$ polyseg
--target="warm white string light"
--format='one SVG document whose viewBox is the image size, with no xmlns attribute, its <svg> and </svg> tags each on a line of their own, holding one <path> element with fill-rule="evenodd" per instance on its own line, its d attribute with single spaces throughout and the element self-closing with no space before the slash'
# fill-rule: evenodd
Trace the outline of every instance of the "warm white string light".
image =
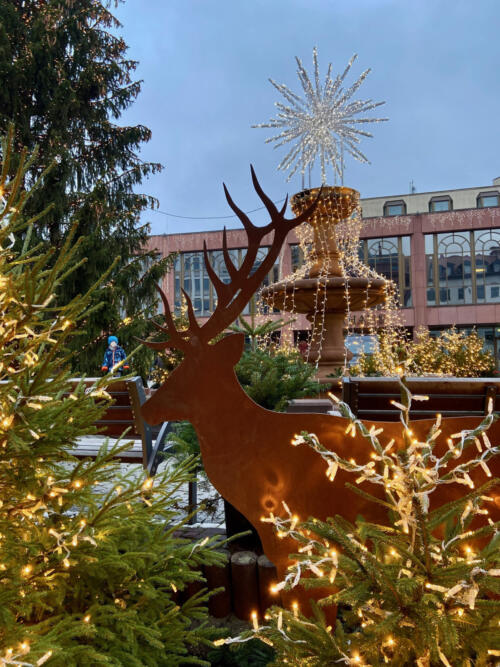
<svg viewBox="0 0 500 667">
<path fill-rule="evenodd" d="M 386 103 L 351 99 L 370 72 L 370 69 L 365 70 L 353 85 L 346 89 L 343 88 L 343 83 L 358 55 L 353 56 L 342 74 L 332 77 L 332 65 L 329 64 L 324 83 L 320 83 L 319 67 L 316 46 L 313 50 L 314 76 L 314 84 L 311 80 L 300 59 L 296 57 L 298 67 L 297 74 L 305 96 L 301 99 L 284 84 L 279 84 L 270 78 L 271 83 L 289 104 L 275 103 L 279 113 L 267 123 L 256 124 L 252 127 L 278 129 L 280 133 L 267 139 L 265 143 L 274 143 L 276 148 L 291 143 L 292 147 L 279 164 L 278 169 L 289 171 L 288 180 L 299 170 L 303 178 L 307 170 L 311 172 L 317 159 L 320 165 L 322 184 L 326 183 L 326 173 L 328 167 L 332 168 L 335 176 L 343 182 L 344 166 L 344 150 L 359 161 L 367 164 L 368 160 L 358 147 L 362 137 L 372 137 L 372 133 L 357 128 L 358 126 L 385 121 L 388 118 L 371 118 L 358 116 Z"/>
</svg>

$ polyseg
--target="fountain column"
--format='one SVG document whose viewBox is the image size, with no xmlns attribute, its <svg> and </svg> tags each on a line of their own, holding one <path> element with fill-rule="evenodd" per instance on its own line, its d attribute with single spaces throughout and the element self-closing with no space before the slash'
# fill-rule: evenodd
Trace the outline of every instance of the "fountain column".
<svg viewBox="0 0 500 667">
<path fill-rule="evenodd" d="M 314 213 L 307 221 L 313 228 L 313 245 L 310 256 L 312 263 L 309 273 L 309 278 L 317 281 L 318 303 L 325 303 L 324 313 L 309 311 L 306 316 L 311 323 L 311 344 L 309 354 L 310 361 L 314 363 L 318 362 L 318 379 L 323 383 L 332 382 L 328 377 L 353 357 L 352 353 L 345 348 L 343 331 L 345 323 L 346 309 L 343 297 L 336 305 L 323 292 L 325 290 L 330 291 L 332 287 L 330 283 L 332 278 L 343 278 L 338 247 L 335 237 L 335 226 L 340 222 L 350 217 L 359 204 L 359 193 L 351 188 L 322 186 L 320 199 Z M 291 198 L 291 208 L 297 217 L 318 197 L 319 188 L 299 192 Z M 345 285 L 339 286 L 345 292 Z"/>
</svg>

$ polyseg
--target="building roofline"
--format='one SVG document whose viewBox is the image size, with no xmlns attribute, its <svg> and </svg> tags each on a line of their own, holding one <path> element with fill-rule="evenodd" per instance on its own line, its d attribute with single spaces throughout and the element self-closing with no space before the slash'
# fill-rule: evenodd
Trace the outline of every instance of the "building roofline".
<svg viewBox="0 0 500 667">
<path fill-rule="evenodd" d="M 221 228 L 217 230 L 209 230 L 205 231 L 203 230 L 195 231 L 175 232 L 156 234 L 150 234 L 147 238 L 158 237 L 170 237 L 176 235 L 183 236 L 181 235 L 204 234 L 208 235 L 211 234 L 223 234 L 223 228 Z M 243 226 L 240 228 L 226 228 L 226 232 L 241 231 L 245 231 Z"/>
<path fill-rule="evenodd" d="M 411 197 L 436 194 L 446 194 L 454 192 L 458 192 L 474 190 L 500 189 L 500 185 L 493 184 L 491 185 L 478 186 L 463 188 L 446 189 L 431 191 L 419 192 L 402 194 L 388 195 L 384 195 L 372 197 L 361 197 L 359 202 L 381 199 L 392 199 L 404 197 Z"/>
<path fill-rule="evenodd" d="M 387 201 L 402 198 L 435 195 L 444 195 L 456 192 L 471 191 L 478 191 L 500 190 L 500 184 L 493 183 L 492 185 L 475 186 L 471 187 L 429 191 L 401 194 L 375 196 L 373 197 L 364 197 L 360 198 L 360 203 L 381 200 Z M 223 233 L 223 228 L 215 230 L 183 231 L 178 231 L 167 233 L 153 234 L 149 237 L 170 237 L 174 235 L 183 235 L 202 234 L 207 235 Z M 418 212 L 402 214 L 398 216 L 388 216 L 391 217 L 406 217 L 414 215 L 420 215 L 423 213 L 445 213 L 444 212 L 427 212 Z M 380 218 L 387 219 L 387 216 L 377 215 L 379 216 L 362 216 L 362 220 L 372 220 L 376 218 Z M 227 228 L 226 232 L 233 232 L 244 231 L 244 226 L 236 228 Z M 446 213 L 470 210 L 478 210 L 475 208 L 468 208 L 466 209 L 454 209 L 445 212 Z"/>
</svg>

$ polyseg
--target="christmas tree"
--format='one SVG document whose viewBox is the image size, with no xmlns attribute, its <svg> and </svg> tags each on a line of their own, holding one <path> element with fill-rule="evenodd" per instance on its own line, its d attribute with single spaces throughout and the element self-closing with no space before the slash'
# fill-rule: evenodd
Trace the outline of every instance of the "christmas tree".
<svg viewBox="0 0 500 667">
<path fill-rule="evenodd" d="M 28 188 L 50 164 L 52 168 L 26 204 L 26 212 L 32 216 L 51 205 L 43 220 L 34 223 L 33 236 L 58 250 L 62 249 L 74 221 L 79 221 L 74 238 L 84 237 L 78 248 L 78 258 L 87 257 L 88 261 L 62 280 L 58 292 L 60 303 L 67 303 L 78 294 L 89 289 L 118 258 L 109 276 L 92 295 L 93 302 L 102 306 L 89 313 L 83 325 L 66 343 L 78 353 L 71 360 L 75 373 L 95 376 L 102 363 L 103 343 L 109 333 L 118 335 L 129 351 L 136 337 L 144 339 L 149 332 L 148 320 L 157 310 L 156 286 L 172 261 L 159 259 L 154 252 L 145 250 L 150 227 L 140 224 L 140 213 L 158 203 L 140 190 L 143 179 L 160 170 L 162 165 L 141 160 L 140 149 L 151 137 L 151 131 L 143 125 L 119 125 L 119 119 L 140 94 L 141 82 L 133 78 L 137 62 L 127 56 L 127 45 L 119 34 L 120 25 L 109 9 L 111 3 L 94 0 L 0 0 L 0 69 L 2 76 L 0 95 L 0 132 L 6 132 L 11 122 L 15 125 L 15 147 L 39 148 L 36 158 L 30 164 L 23 177 Z M 144 346 L 134 360 L 134 372 L 146 376 L 151 363 L 153 353 Z"/>
<path fill-rule="evenodd" d="M 266 624 L 260 627 L 256 619 L 254 631 L 228 642 L 238 643 L 258 636 L 276 649 L 275 665 L 320 666 L 332 664 L 466 667 L 498 664 L 500 653 L 500 603 L 497 598 L 500 591 L 500 522 L 493 521 L 498 495 L 498 480 L 493 480 L 489 464 L 500 452 L 488 439 L 487 430 L 495 418 L 490 400 L 489 412 L 475 429 L 454 434 L 445 447 L 439 447 L 440 415 L 424 440 L 417 440 L 410 429 L 409 414 L 412 400 L 426 400 L 425 396 L 411 396 L 404 377 L 400 377 L 401 389 L 401 441 L 383 442 L 383 429 L 368 428 L 352 414 L 347 404 L 339 403 L 341 413 L 350 420 L 346 431 L 357 430 L 363 435 L 372 451 L 370 463 L 359 465 L 323 447 L 314 434 L 297 435 L 292 444 L 311 447 L 325 460 L 327 476 L 333 481 L 339 468 L 353 473 L 352 490 L 387 510 L 388 522 L 378 525 L 359 517 L 354 525 L 338 515 L 322 522 L 312 517 L 300 524 L 284 502 L 285 516 L 263 518 L 274 525 L 279 535 L 295 538 L 298 547 L 285 580 L 275 585 L 275 590 L 292 589 L 299 584 L 307 588 L 330 587 L 333 593 L 314 605 L 314 618 L 306 618 L 297 608 L 290 610 L 273 607 L 268 612 Z M 432 493 L 451 483 L 464 485 L 464 494 L 431 509 Z M 322 608 L 339 607 L 336 626 L 328 625 Z M 382 488 L 383 494 L 372 495 L 358 487 L 364 481 Z M 484 482 L 477 489 L 474 483 L 476 468 L 484 475 Z"/>
<path fill-rule="evenodd" d="M 430 375 L 445 375 L 457 377 L 487 377 L 495 374 L 495 360 L 490 351 L 484 349 L 484 342 L 475 330 L 469 333 L 452 328 L 441 332 L 433 337 L 427 328 L 421 327 L 416 329 L 414 340 L 407 339 L 401 330 L 395 329 L 379 334 L 374 354 L 363 353 L 356 364 L 350 368 L 350 374 L 354 376 L 377 375 L 395 375 L 399 366 L 404 363 L 409 374 L 417 376 Z"/>
<path fill-rule="evenodd" d="M 30 242 L 32 228 L 39 220 L 25 217 L 29 196 L 21 185 L 36 156 L 28 159 L 26 153 L 13 159 L 11 141 L 2 142 L 0 229 L 0 477 L 0 665 L 154 665 L 209 664 L 189 656 L 192 646 L 207 641 L 205 593 L 199 593 L 191 598 L 179 597 L 189 582 L 201 580 L 200 564 L 221 562 L 212 539 L 190 543 L 173 535 L 180 524 L 174 506 L 179 490 L 189 480 L 194 463 L 193 459 L 152 479 L 135 471 L 123 473 L 114 456 L 131 445 L 123 441 L 102 448 L 96 459 L 76 460 L 70 453 L 78 438 L 96 432 L 92 424 L 104 413 L 107 403 L 103 379 L 90 390 L 70 382 L 68 341 L 90 312 L 92 291 L 62 304 L 57 299 L 61 284 L 82 265 L 78 257 L 84 238 L 76 239 L 73 229 L 60 248 L 48 250 Z M 13 160 L 19 165 L 14 177 L 8 179 Z M 25 242 L 19 250 L 16 241 L 22 236 Z"/>
</svg>

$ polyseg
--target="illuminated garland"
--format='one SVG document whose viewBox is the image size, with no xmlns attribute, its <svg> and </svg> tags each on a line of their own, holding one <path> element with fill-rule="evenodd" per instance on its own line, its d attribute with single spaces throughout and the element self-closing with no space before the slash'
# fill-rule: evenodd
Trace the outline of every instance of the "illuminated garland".
<svg viewBox="0 0 500 667">
<path fill-rule="evenodd" d="M 350 487 L 367 498 L 373 498 L 356 487 L 364 481 L 383 487 L 385 498 L 383 502 L 394 518 L 386 527 L 368 523 L 364 529 L 333 518 L 323 523 L 313 518 L 302 522 L 283 500 L 284 515 L 263 517 L 262 521 L 273 525 L 279 538 L 294 538 L 298 546 L 284 579 L 272 586 L 271 593 L 292 589 L 299 585 L 336 586 L 338 591 L 324 601 L 330 605 L 352 590 L 350 601 L 359 627 L 350 635 L 326 625 L 320 616 L 310 620 L 300 613 L 296 604 L 289 610 L 271 607 L 261 624 L 255 613 L 252 618 L 253 630 L 224 643 L 236 643 L 257 637 L 274 646 L 282 663 L 298 665 L 321 664 L 314 656 L 321 654 L 324 660 L 350 665 L 403 664 L 398 657 L 402 650 L 411 655 L 420 630 L 416 617 L 403 604 L 398 591 L 409 587 L 424 599 L 430 614 L 461 633 L 469 626 L 478 628 L 483 617 L 492 638 L 500 621 L 499 602 L 485 601 L 485 592 L 499 588 L 495 582 L 500 576 L 500 557 L 493 547 L 482 551 L 475 548 L 479 537 L 497 539 L 500 528 L 490 517 L 488 506 L 495 505 L 495 484 L 488 463 L 500 454 L 500 447 L 491 444 L 486 432 L 496 417 L 493 413 L 493 400 L 489 401 L 487 414 L 477 428 L 452 434 L 444 453 L 438 454 L 436 448 L 441 432 L 441 415 L 437 416 L 434 425 L 422 440 L 416 438 L 410 426 L 409 417 L 412 401 L 426 401 L 428 396 L 412 396 L 400 369 L 401 402 L 392 401 L 401 413 L 401 442 L 383 442 L 383 428 L 368 427 L 353 415 L 348 405 L 335 400 L 342 415 L 349 419 L 345 437 L 360 432 L 372 450 L 370 461 L 365 464 L 345 459 L 322 445 L 314 434 L 297 434 L 291 444 L 295 446 L 310 446 L 325 462 L 325 473 L 330 481 L 334 481 L 339 468 L 352 474 L 356 483 Z M 430 667 L 432 656 L 446 667 L 452 667 L 450 650 L 440 633 L 434 633 L 431 643 L 420 642 L 414 663 L 420 667 Z M 470 490 L 451 504 L 453 509 L 437 508 L 430 513 L 430 498 L 439 486 L 459 483 Z M 432 534 L 440 513 L 440 522 L 446 522 L 446 511 L 457 518 L 456 526 L 449 537 L 434 538 Z M 353 596 L 358 582 L 369 581 L 378 574 L 382 576 L 368 590 L 379 592 L 357 600 Z M 481 468 L 487 482 L 476 490 L 470 472 Z M 481 659 L 499 657 L 500 651 L 490 646 L 481 653 Z M 476 515 L 485 518 L 486 524 L 473 530 L 469 525 Z M 476 453 L 467 462 L 459 461 L 468 449 Z M 316 641 L 318 654 L 313 652 Z M 392 631 L 382 630 L 387 625 Z"/>
</svg>

